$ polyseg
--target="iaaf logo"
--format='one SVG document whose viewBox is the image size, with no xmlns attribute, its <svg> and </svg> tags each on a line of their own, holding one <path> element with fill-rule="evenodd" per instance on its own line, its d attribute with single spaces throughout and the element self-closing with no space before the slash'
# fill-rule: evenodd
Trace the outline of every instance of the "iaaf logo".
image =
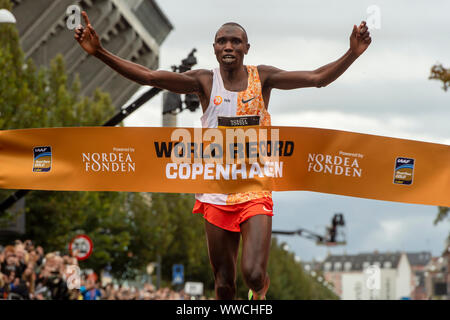
<svg viewBox="0 0 450 320">
<path fill-rule="evenodd" d="M 131 155 L 135 150 L 134 148 L 118 148 L 114 147 L 112 152 L 106 153 L 104 152 L 100 153 L 96 152 L 92 153 L 88 152 L 86 153 L 82 153 L 82 159 L 86 172 L 135 172 L 136 168 L 136 165 Z"/>
<path fill-rule="evenodd" d="M 40 146 L 38 147 L 34 147 L 33 150 L 33 167 L 32 171 L 35 172 L 48 172 L 51 170 L 52 162 L 52 150 L 51 146 Z"/>
<path fill-rule="evenodd" d="M 360 178 L 362 175 L 362 170 L 358 161 L 358 158 L 363 158 L 363 155 L 358 153 L 349 153 L 341 151 L 340 150 L 339 155 L 321 154 L 308 153 L 308 172 L 312 172 L 328 174 L 335 175 L 342 175 L 352 177 L 356 177 Z"/>
<path fill-rule="evenodd" d="M 407 185 L 411 185 L 413 182 L 414 169 L 415 161 L 413 158 L 399 157 L 397 157 L 395 162 L 394 177 L 394 184 Z"/>
</svg>

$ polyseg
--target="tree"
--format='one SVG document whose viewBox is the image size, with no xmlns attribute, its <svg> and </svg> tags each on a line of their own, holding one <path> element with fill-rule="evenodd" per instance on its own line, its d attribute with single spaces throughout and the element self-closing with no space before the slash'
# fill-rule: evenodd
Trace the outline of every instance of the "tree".
<svg viewBox="0 0 450 320">
<path fill-rule="evenodd" d="M 441 222 L 445 220 L 447 218 L 449 218 L 450 208 L 448 207 L 439 206 L 438 209 L 438 213 L 434 221 L 435 226 L 436 225 Z M 449 234 L 447 238 L 447 242 L 450 243 L 450 231 Z"/>
<path fill-rule="evenodd" d="M 112 265 L 117 274 L 125 274 L 129 271 L 144 264 L 148 258 L 145 249 L 134 251 L 141 260 L 128 259 L 129 248 L 136 240 L 128 206 L 135 204 L 142 195 L 137 194 L 130 200 L 127 193 L 85 192 L 50 192 L 36 191 L 29 194 L 26 200 L 26 233 L 23 237 L 32 239 L 44 247 L 46 251 L 56 251 L 67 252 L 68 243 L 77 233 L 84 232 L 93 238 L 95 249 L 91 258 L 82 263 L 82 267 L 91 267 L 98 271 L 108 264 Z M 31 59 L 25 61 L 23 52 L 19 43 L 19 38 L 15 25 L 9 24 L 0 24 L 0 69 L 2 73 L 0 80 L 0 129 L 79 126 L 98 126 L 116 112 L 108 94 L 97 90 L 92 98 L 79 96 L 81 84 L 78 77 L 69 85 L 62 55 L 58 55 L 53 59 L 49 68 L 42 68 L 38 70 Z M 0 0 L 0 8 L 12 9 L 9 1 Z M 12 191 L 1 191 L 0 195 L 2 200 Z M 12 215 L 0 213 L 3 217 Z"/>
<path fill-rule="evenodd" d="M 177 264 L 181 263 L 185 265 L 185 278 L 194 281 L 203 281 L 212 285 L 211 280 L 212 272 L 210 272 L 209 261 L 206 244 L 206 240 L 204 232 L 203 219 L 200 215 L 193 215 L 192 210 L 195 200 L 193 194 L 153 194 L 152 205 L 152 211 L 158 219 L 156 221 L 158 227 L 159 235 L 158 239 L 164 239 L 165 244 L 161 241 L 157 244 L 159 253 L 163 255 L 163 275 L 170 280 L 172 276 L 171 272 L 173 264 Z"/>
<path fill-rule="evenodd" d="M 185 212 L 193 207 L 193 195 L 154 194 L 152 207 L 152 196 L 146 193 L 90 192 L 52 192 L 34 191 L 26 197 L 26 234 L 22 237 L 32 239 L 49 251 L 67 252 L 69 242 L 76 234 L 85 233 L 91 237 L 94 243 L 93 255 L 87 260 L 80 263 L 82 268 L 92 268 L 97 272 L 109 264 L 112 268 L 112 273 L 119 279 L 132 278 L 143 270 L 148 263 L 156 260 L 157 255 L 164 255 L 165 270 L 171 270 L 170 263 L 185 258 L 193 277 L 200 276 L 205 277 L 205 268 L 199 268 L 207 264 L 207 255 L 201 260 L 195 259 L 199 246 L 203 245 L 200 235 L 202 231 L 200 222 L 197 218 L 197 226 L 192 225 L 192 217 Z M 24 55 L 20 47 L 18 34 L 15 26 L 2 24 L 0 28 L 0 69 L 2 73 L 0 80 L 0 129 L 81 126 L 99 126 L 116 112 L 107 94 L 97 90 L 92 98 L 83 97 L 79 95 L 81 84 L 77 76 L 70 85 L 65 70 L 63 58 L 60 54 L 52 60 L 50 67 L 37 69 L 31 59 L 24 61 Z M 10 1 L 0 0 L 0 7 L 11 10 Z M 7 197 L 12 191 L 0 191 L 1 200 Z M 0 213 L 4 218 L 9 213 Z M 168 272 L 164 275 L 169 278 Z"/>
<path fill-rule="evenodd" d="M 437 64 L 433 66 L 432 67 L 430 73 L 429 79 L 440 80 L 443 84 L 443 90 L 446 91 L 450 85 L 450 69 L 448 69 L 444 68 L 442 64 Z"/>
<path fill-rule="evenodd" d="M 432 67 L 430 73 L 429 79 L 433 79 L 441 81 L 443 83 L 443 87 L 442 87 L 444 91 L 448 91 L 447 90 L 450 84 L 450 69 L 448 69 L 444 68 L 442 64 L 437 64 L 433 66 Z M 445 218 L 449 216 L 450 212 L 450 208 L 441 206 L 439 207 L 438 208 L 438 214 L 434 222 L 435 225 L 444 220 L 445 220 Z M 450 243 L 450 234 L 449 232 L 448 240 Z"/>
</svg>

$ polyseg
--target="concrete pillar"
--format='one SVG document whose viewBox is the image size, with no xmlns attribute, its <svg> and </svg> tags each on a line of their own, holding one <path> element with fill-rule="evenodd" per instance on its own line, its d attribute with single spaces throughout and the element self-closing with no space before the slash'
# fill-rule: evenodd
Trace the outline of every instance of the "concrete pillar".
<svg viewBox="0 0 450 320">
<path fill-rule="evenodd" d="M 71 55 L 76 55 L 76 59 L 79 55 L 86 56 L 77 43 L 74 38 L 74 30 L 69 30 L 66 25 L 66 19 L 61 16 L 60 23 L 55 28 L 52 34 L 45 39 L 45 45 L 41 45 L 29 56 L 39 65 L 49 65 L 50 60 L 58 53 L 60 53 L 64 55 L 66 59 L 66 66 L 69 72 L 71 71 L 76 67 L 71 60 Z M 104 22 L 105 18 L 113 12 L 113 7 L 109 0 L 100 0 L 98 3 L 98 9 L 92 8 L 83 8 L 88 11 L 91 22 L 95 25 L 97 32 L 100 36 L 104 33 L 111 29 L 114 26 L 110 24 L 106 26 Z M 118 19 L 121 15 L 117 12 L 116 12 Z M 80 4 L 76 1 L 72 4 Z"/>
<path fill-rule="evenodd" d="M 80 78 L 83 84 L 82 94 L 87 94 L 99 87 L 103 85 L 103 81 L 111 77 L 111 72 L 113 72 L 110 67 L 106 65 L 93 56 L 90 56 L 81 63 L 77 70 L 80 74 Z M 137 36 L 133 29 L 130 28 L 114 37 L 109 42 L 104 44 L 104 47 L 109 51 L 118 56 L 121 56 L 121 52 L 131 45 L 132 41 L 137 41 Z"/>
<path fill-rule="evenodd" d="M 64 0 L 52 1 L 48 0 L 34 1 L 27 0 L 22 6 L 19 6 L 17 11 L 22 15 L 22 10 L 28 10 L 24 18 L 28 21 L 33 21 L 27 25 L 21 34 L 20 32 L 22 46 L 26 56 L 30 56 L 41 44 L 43 40 L 47 39 L 56 27 L 65 16 L 65 13 L 68 6 L 74 4 L 74 0 Z M 61 14 L 59 19 L 55 19 L 55 12 L 60 12 Z M 36 17 L 37 11 L 39 13 Z"/>
<path fill-rule="evenodd" d="M 115 103 L 116 107 L 120 108 L 140 87 L 140 85 L 134 82 L 129 80 L 118 74 L 112 71 L 112 78 L 104 88 L 104 90 L 110 93 L 111 97 Z M 147 51 L 139 56 L 137 59 L 133 59 L 133 62 L 142 65 L 151 69 L 156 69 L 158 64 L 158 56 L 154 54 L 146 48 Z"/>
</svg>

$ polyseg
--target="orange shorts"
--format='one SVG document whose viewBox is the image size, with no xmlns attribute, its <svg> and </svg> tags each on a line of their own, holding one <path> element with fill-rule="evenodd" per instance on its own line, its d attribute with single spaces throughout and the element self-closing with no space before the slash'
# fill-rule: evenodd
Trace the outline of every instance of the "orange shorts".
<svg viewBox="0 0 450 320">
<path fill-rule="evenodd" d="M 240 224 L 242 223 L 251 217 L 257 215 L 266 215 L 273 216 L 273 205 L 272 198 L 264 197 L 233 205 L 219 205 L 201 202 L 197 199 L 192 212 L 195 213 L 201 213 L 206 220 L 212 224 L 223 229 L 234 232 L 240 232 Z"/>
</svg>

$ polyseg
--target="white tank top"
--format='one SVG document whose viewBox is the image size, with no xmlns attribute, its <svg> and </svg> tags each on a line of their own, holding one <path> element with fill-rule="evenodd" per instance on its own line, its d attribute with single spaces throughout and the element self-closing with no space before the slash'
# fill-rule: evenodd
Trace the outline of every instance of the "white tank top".
<svg viewBox="0 0 450 320">
<path fill-rule="evenodd" d="M 201 118 L 202 128 L 218 128 L 218 116 L 231 117 L 246 115 L 260 115 L 260 125 L 271 126 L 270 116 L 265 107 L 262 95 L 261 84 L 257 68 L 256 66 L 246 66 L 248 74 L 248 81 L 247 90 L 239 92 L 233 92 L 225 89 L 219 68 L 213 70 L 213 81 L 209 105 Z M 231 205 L 244 202 L 255 199 L 272 196 L 271 191 L 261 191 L 259 192 L 250 192 L 226 194 L 208 193 L 196 194 L 195 198 L 202 202 L 220 205 Z"/>
</svg>

